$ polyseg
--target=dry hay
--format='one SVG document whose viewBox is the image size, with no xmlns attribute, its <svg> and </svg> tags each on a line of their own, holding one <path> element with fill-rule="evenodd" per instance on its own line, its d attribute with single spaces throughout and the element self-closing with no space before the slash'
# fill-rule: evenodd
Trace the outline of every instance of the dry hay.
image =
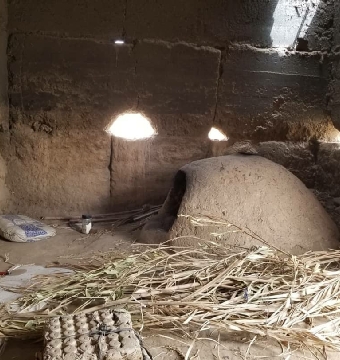
<svg viewBox="0 0 340 360">
<path fill-rule="evenodd" d="M 287 255 L 267 246 L 249 249 L 223 247 L 213 242 L 204 242 L 200 249 L 170 248 L 163 245 L 119 260 L 112 260 L 114 254 L 107 253 L 98 258 L 102 262 L 100 266 L 89 265 L 88 269 L 76 270 L 75 274 L 39 277 L 32 286 L 24 290 L 22 295 L 16 303 L 3 306 L 0 313 L 0 335 L 21 337 L 41 334 L 46 318 L 69 312 L 71 306 L 75 313 L 84 311 L 89 312 L 103 308 L 125 306 L 135 315 L 135 326 L 146 329 L 165 329 L 182 330 L 187 333 L 189 329 L 213 329 L 230 332 L 247 332 L 260 337 L 265 336 L 291 346 L 313 348 L 327 348 L 340 351 L 340 250 L 312 252 L 299 256 Z M 43 303 L 44 307 L 41 311 L 28 312 L 33 308 L 41 307 Z M 13 305 L 19 306 L 20 311 L 13 311 Z"/>
</svg>

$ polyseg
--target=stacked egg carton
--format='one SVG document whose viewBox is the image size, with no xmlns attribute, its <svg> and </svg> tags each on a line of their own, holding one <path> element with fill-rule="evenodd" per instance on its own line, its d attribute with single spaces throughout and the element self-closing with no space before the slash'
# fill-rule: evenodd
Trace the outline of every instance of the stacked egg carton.
<svg viewBox="0 0 340 360">
<path fill-rule="evenodd" d="M 121 310 L 104 310 L 86 314 L 73 315 L 52 318 L 48 323 L 45 332 L 45 343 L 44 360 L 151 360 L 147 353 L 144 349 L 138 336 L 132 328 L 131 316 L 127 311 Z"/>
</svg>

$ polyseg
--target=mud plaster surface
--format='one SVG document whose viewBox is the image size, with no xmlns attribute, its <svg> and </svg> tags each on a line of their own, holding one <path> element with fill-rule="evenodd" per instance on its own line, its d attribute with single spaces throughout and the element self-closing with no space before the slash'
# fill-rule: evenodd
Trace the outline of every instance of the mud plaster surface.
<svg viewBox="0 0 340 360">
<path fill-rule="evenodd" d="M 273 48 L 271 32 L 279 15 L 290 14 L 281 24 L 283 38 L 295 31 L 292 23 L 301 21 L 295 7 L 299 2 L 291 0 L 243 0 L 195 0 L 181 1 L 99 0 L 94 2 L 75 0 L 56 0 L 44 1 L 8 0 L 8 26 L 5 26 L 5 0 L 0 0 L 0 103 L 0 136 L 11 137 L 6 150 L 8 159 L 6 182 L 12 194 L 5 211 L 16 213 L 20 211 L 32 216 L 57 215 L 98 211 L 103 212 L 109 207 L 139 206 L 146 202 L 164 200 L 172 178 L 178 168 L 189 162 L 208 157 L 212 151 L 207 135 L 212 125 L 220 126 L 230 138 L 287 141 L 330 140 L 334 129 L 327 108 L 329 78 L 332 69 L 334 104 L 332 114 L 336 118 L 338 79 L 337 61 L 329 57 L 334 29 L 340 21 L 333 21 L 335 0 L 321 1 L 305 36 L 310 52 L 279 52 Z M 132 110 L 144 112 L 151 120 L 158 133 L 154 141 L 131 144 L 123 141 L 110 140 L 102 129 L 119 113 Z M 127 44 L 118 48 L 113 41 L 124 33 Z M 8 90 L 7 83 L 6 49 L 8 60 Z"/>
<path fill-rule="evenodd" d="M 126 232 L 117 233 L 113 235 L 108 233 L 85 236 L 72 230 L 59 228 L 56 236 L 48 240 L 29 244 L 16 244 L 0 240 L 0 254 L 8 253 L 12 262 L 25 264 L 30 263 L 45 265 L 56 261 L 63 262 L 78 262 L 73 257 L 85 258 L 91 256 L 92 252 L 114 250 L 119 256 L 122 252 L 131 253 L 141 248 L 131 244 L 136 237 Z M 282 351 L 281 347 L 274 342 L 262 339 L 248 350 L 249 344 L 253 337 L 245 334 L 241 334 L 237 336 L 230 335 L 220 338 L 221 346 L 217 345 L 218 334 L 214 333 L 201 334 L 202 339 L 196 340 L 189 359 L 204 360 L 244 360 L 247 353 L 246 360 L 255 360 L 257 356 L 267 356 L 271 359 L 275 359 Z M 183 360 L 192 341 L 161 330 L 159 332 L 155 331 L 142 333 L 145 346 L 157 360 Z M 13 340 L 7 345 L 5 353 L 1 355 L 1 360 L 34 360 L 36 352 L 42 351 L 44 343 L 38 342 Z M 294 360 L 303 359 L 315 359 L 308 353 L 295 353 L 290 359 Z M 339 358 L 339 354 L 329 353 L 328 360 L 335 360 Z M 5 270 L 9 266 L 1 262 L 0 270 Z"/>
<path fill-rule="evenodd" d="M 203 239 L 209 240 L 232 246 L 260 246 L 263 242 L 227 226 L 229 222 L 243 229 L 249 229 L 270 245 L 292 254 L 297 255 L 312 250 L 339 249 L 339 231 L 325 210 L 310 190 L 296 177 L 282 166 L 260 156 L 235 154 L 196 161 L 181 168 L 173 183 L 173 187 L 159 214 L 150 220 L 141 232 L 141 242 L 151 241 L 157 243 L 172 239 L 175 246 L 184 246 L 197 247 Z M 221 223 L 202 226 L 198 226 L 191 221 L 190 217 L 196 218 L 206 217 L 226 222 L 224 227 Z M 172 217 L 174 221 L 172 228 L 166 226 L 166 221 Z M 174 203 L 181 204 L 175 210 Z M 169 238 L 160 238 L 161 233 Z M 186 190 L 183 196 L 183 186 Z M 175 220 L 178 212 L 179 217 Z"/>
</svg>

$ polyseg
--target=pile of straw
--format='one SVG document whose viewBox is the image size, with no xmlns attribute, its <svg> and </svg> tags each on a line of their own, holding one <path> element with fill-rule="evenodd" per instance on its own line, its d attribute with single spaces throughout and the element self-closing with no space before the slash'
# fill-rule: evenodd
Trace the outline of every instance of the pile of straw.
<svg viewBox="0 0 340 360">
<path fill-rule="evenodd" d="M 34 284 L 23 292 L 16 304 L 21 311 L 11 311 L 11 305 L 4 306 L 0 312 L 0 336 L 25 336 L 41 334 L 46 318 L 73 311 L 77 312 L 84 311 L 89 312 L 106 307 L 126 306 L 133 314 L 140 314 L 138 324 L 145 329 L 171 329 L 187 331 L 191 329 L 214 329 L 221 331 L 245 332 L 268 337 L 297 346 L 326 347 L 340 351 L 340 251 L 312 252 L 297 257 L 284 255 L 266 246 L 250 249 L 232 249 L 207 242 L 198 249 L 173 249 L 163 246 L 118 260 L 111 260 L 111 253 L 102 257 L 102 264 L 77 271 L 73 274 L 38 278 Z M 45 309 L 33 312 L 28 311 L 43 304 Z"/>
</svg>

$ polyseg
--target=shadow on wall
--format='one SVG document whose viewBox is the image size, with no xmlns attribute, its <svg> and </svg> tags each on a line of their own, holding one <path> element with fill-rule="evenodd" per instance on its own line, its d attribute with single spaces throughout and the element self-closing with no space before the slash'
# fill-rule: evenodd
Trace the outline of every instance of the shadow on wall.
<svg viewBox="0 0 340 360">
<path fill-rule="evenodd" d="M 300 36 L 300 44 L 298 38 L 297 45 L 297 50 L 299 50 L 299 45 L 301 45 L 301 50 L 314 50 L 330 52 L 333 45 L 334 35 L 334 31 L 335 3 L 337 0 L 324 1 L 320 0 L 313 0 L 309 6 L 309 13 L 313 12 L 314 16 L 309 20 L 311 21 L 306 20 L 307 30 L 301 34 L 304 36 Z"/>
<path fill-rule="evenodd" d="M 263 47 L 271 46 L 270 32 L 273 24 L 273 16 L 278 0 L 265 1 L 261 0 L 244 0 L 240 1 L 230 0 L 174 0 L 170 2 L 153 0 L 148 1 L 128 0 L 129 12 L 126 25 L 127 35 L 133 38 L 147 38 L 152 39 L 156 38 L 173 42 L 180 41 L 196 44 L 223 47 L 230 42 L 244 42 Z"/>
<path fill-rule="evenodd" d="M 275 20 L 274 15 L 278 4 L 281 0 L 262 1 L 260 0 L 236 1 L 231 0 L 227 1 L 221 1 L 222 5 L 222 9 L 215 5 L 213 16 L 210 19 L 211 22 L 206 25 L 205 32 L 212 33 L 219 35 L 219 40 L 222 40 L 224 44 L 230 42 L 246 43 L 263 48 L 272 46 L 272 42 L 271 29 L 273 28 Z M 223 29 L 223 34 L 220 34 L 220 29 Z"/>
<path fill-rule="evenodd" d="M 6 185 L 6 180 L 5 182 L 6 174 L 6 166 L 5 162 L 1 156 L 0 154 L 0 211 L 1 213 L 6 206 L 6 202 L 8 201 L 8 196 L 9 194 Z"/>
</svg>

